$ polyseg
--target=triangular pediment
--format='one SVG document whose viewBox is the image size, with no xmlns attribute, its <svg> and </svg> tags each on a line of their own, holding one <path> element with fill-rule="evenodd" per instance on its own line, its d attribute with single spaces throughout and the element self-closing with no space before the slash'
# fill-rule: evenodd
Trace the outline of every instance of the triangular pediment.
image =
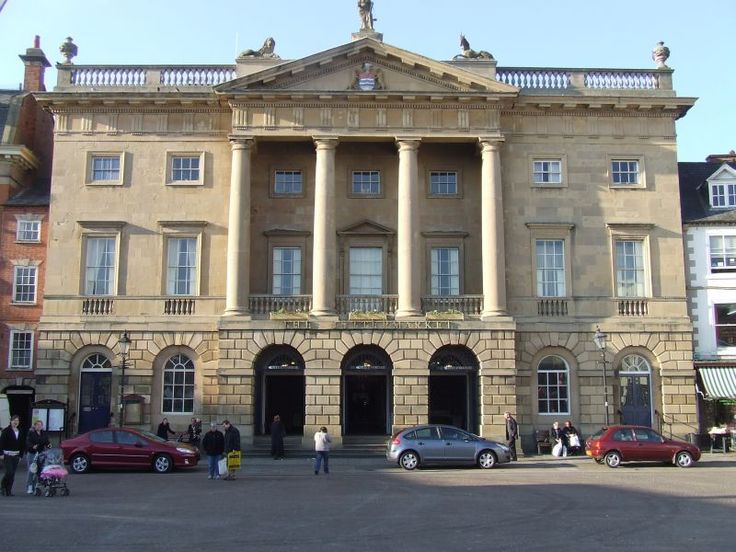
<svg viewBox="0 0 736 552">
<path fill-rule="evenodd" d="M 736 170 L 734 169 L 726 163 L 723 163 L 706 181 L 711 182 L 721 180 L 726 180 L 731 181 L 736 179 Z"/>
<path fill-rule="evenodd" d="M 374 95 L 381 94 L 389 95 L 400 94 L 485 95 L 489 94 L 512 96 L 518 94 L 518 89 L 484 76 L 441 61 L 434 60 L 369 38 L 359 40 L 294 61 L 284 63 L 235 79 L 216 88 L 217 92 L 230 94 L 271 93 L 336 94 Z"/>
<path fill-rule="evenodd" d="M 373 221 L 366 219 L 338 230 L 337 235 L 344 235 L 394 235 L 396 231 Z"/>
</svg>

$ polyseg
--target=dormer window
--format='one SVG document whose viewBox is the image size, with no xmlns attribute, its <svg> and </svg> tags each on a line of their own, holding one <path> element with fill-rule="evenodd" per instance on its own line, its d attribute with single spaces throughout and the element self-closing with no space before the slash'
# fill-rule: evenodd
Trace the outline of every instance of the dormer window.
<svg viewBox="0 0 736 552">
<path fill-rule="evenodd" d="M 736 207 L 736 170 L 724 163 L 711 177 L 707 179 L 710 198 L 710 204 L 712 208 L 719 209 L 726 209 Z"/>
</svg>

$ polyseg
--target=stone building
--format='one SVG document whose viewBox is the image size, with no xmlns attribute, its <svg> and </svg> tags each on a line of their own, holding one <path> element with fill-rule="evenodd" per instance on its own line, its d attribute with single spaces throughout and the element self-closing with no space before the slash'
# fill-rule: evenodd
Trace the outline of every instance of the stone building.
<svg viewBox="0 0 736 552">
<path fill-rule="evenodd" d="M 280 60 L 270 39 L 261 50 L 243 52 L 234 65 L 114 67 L 60 64 L 57 88 L 38 97 L 56 116 L 51 232 L 39 362 L 44 381 L 37 391 L 50 398 L 68 400 L 76 431 L 106 424 L 125 396 L 127 423 L 153 428 L 164 415 L 179 428 L 194 414 L 208 420 L 229 419 L 240 426 L 244 442 L 268 431 L 269 420 L 278 412 L 291 434 L 310 435 L 323 424 L 338 438 L 388 434 L 399 427 L 424 422 L 452 423 L 491 437 L 503 437 L 503 411 L 515 412 L 525 439 L 559 419 L 572 419 L 586 434 L 603 424 L 606 398 L 611 421 L 636 421 L 659 427 L 666 415 L 672 433 L 685 432 L 696 416 L 690 326 L 686 300 L 677 172 L 675 123 L 696 101 L 675 96 L 670 69 L 499 68 L 492 56 L 468 49 L 451 61 L 439 61 L 383 43 L 381 34 L 364 29 L 346 44 L 293 61 Z M 132 342 L 125 359 L 125 381 L 121 382 L 119 338 L 125 331 Z M 592 338 L 598 325 L 609 336 L 602 357 Z"/>
</svg>

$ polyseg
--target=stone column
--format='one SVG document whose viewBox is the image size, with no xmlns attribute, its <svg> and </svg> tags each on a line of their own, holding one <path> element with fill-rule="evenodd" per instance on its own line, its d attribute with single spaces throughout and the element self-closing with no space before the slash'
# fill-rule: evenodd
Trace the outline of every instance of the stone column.
<svg viewBox="0 0 736 552">
<path fill-rule="evenodd" d="M 231 143 L 232 157 L 228 228 L 226 302 L 225 316 L 247 315 L 249 311 L 250 228 L 251 154 L 254 143 L 253 139 L 232 139 Z"/>
<path fill-rule="evenodd" d="M 319 138 L 314 140 L 316 148 L 316 162 L 313 249 L 312 308 L 311 315 L 317 317 L 324 317 L 335 316 L 337 253 L 335 211 L 335 158 L 338 142 L 337 138 Z"/>
<path fill-rule="evenodd" d="M 482 170 L 481 184 L 482 188 L 481 206 L 482 238 L 483 304 L 481 319 L 485 319 L 506 314 L 505 257 L 504 242 L 504 226 L 501 169 L 500 156 L 500 139 L 493 140 L 481 140 Z"/>
<path fill-rule="evenodd" d="M 397 139 L 399 154 L 397 246 L 398 260 L 397 266 L 398 278 L 398 308 L 395 314 L 396 319 L 422 316 L 421 305 L 420 240 L 418 203 L 419 186 L 418 177 L 418 151 L 420 144 L 420 139 Z"/>
</svg>

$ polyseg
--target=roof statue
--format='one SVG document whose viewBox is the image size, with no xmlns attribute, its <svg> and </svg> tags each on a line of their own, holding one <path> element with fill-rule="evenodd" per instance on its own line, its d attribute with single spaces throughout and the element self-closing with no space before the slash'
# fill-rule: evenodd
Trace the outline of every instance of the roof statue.
<svg viewBox="0 0 736 552">
<path fill-rule="evenodd" d="M 275 52 L 275 41 L 272 37 L 268 37 L 264 42 L 262 47 L 258 50 L 248 49 L 240 53 L 239 57 L 260 57 L 264 58 L 281 59 Z"/>
<path fill-rule="evenodd" d="M 78 51 L 78 47 L 73 43 L 73 37 L 67 37 L 65 42 L 59 47 L 60 52 L 61 52 L 65 59 L 64 62 L 66 64 L 72 64 L 72 58 L 77 56 Z"/>
<path fill-rule="evenodd" d="M 376 20 L 373 16 L 373 0 L 358 0 L 358 9 L 361 20 L 361 26 L 360 31 L 374 31 L 374 21 Z"/>
<path fill-rule="evenodd" d="M 471 49 L 468 41 L 462 33 L 460 36 L 460 44 L 462 53 L 454 56 L 453 60 L 466 59 L 489 60 L 494 60 L 494 58 L 490 52 L 483 50 L 478 51 Z"/>
<path fill-rule="evenodd" d="M 670 51 L 668 47 L 664 46 L 664 42 L 660 40 L 652 51 L 652 58 L 657 65 L 657 69 L 668 69 L 670 68 L 665 64 L 670 55 Z"/>
</svg>

